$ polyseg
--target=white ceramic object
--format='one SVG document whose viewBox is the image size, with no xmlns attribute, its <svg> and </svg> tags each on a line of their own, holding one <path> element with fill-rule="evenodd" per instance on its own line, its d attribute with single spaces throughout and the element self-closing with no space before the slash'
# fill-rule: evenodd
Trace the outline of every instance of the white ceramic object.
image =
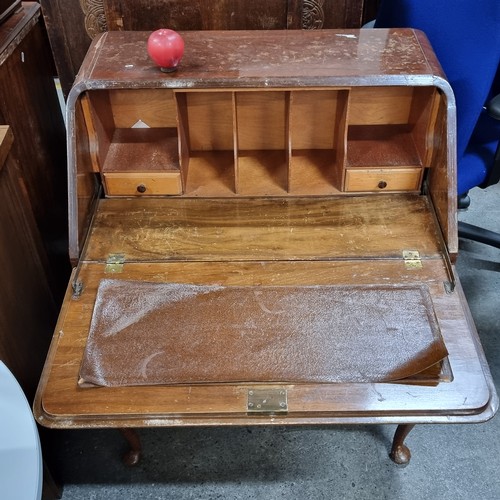
<svg viewBox="0 0 500 500">
<path fill-rule="evenodd" d="M 0 498 L 22 500 L 40 500 L 42 491 L 42 462 L 40 441 L 37 428 L 28 402 L 16 379 L 2 361 L 0 362 Z"/>
</svg>

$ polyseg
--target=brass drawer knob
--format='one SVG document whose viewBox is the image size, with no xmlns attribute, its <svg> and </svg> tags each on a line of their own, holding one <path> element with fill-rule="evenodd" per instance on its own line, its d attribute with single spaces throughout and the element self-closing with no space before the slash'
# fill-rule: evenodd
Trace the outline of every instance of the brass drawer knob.
<svg viewBox="0 0 500 500">
<path fill-rule="evenodd" d="M 378 183 L 378 188 L 381 189 L 383 189 L 387 187 L 387 182 L 382 180 Z"/>
<path fill-rule="evenodd" d="M 136 189 L 138 190 L 136 191 L 142 194 L 146 192 L 146 186 L 143 184 L 139 184 L 141 185 L 138 185 Z"/>
</svg>

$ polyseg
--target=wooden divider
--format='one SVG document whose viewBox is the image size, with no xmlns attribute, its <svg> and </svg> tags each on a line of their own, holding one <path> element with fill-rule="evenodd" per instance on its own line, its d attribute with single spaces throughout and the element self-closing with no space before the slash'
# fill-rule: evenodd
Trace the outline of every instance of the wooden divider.
<svg viewBox="0 0 500 500">
<path fill-rule="evenodd" d="M 94 167 L 103 174 L 107 195 L 119 195 L 256 196 L 323 195 L 353 192 L 420 191 L 424 170 L 430 157 L 428 138 L 436 120 L 435 89 L 430 87 L 354 87 L 350 88 L 182 90 L 162 89 L 118 89 L 90 92 L 82 101 L 89 136 Z"/>
</svg>

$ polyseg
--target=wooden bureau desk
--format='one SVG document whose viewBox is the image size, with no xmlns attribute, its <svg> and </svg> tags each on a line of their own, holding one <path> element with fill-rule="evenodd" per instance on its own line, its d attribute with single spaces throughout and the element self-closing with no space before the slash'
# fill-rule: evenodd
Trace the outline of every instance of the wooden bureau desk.
<svg viewBox="0 0 500 500">
<path fill-rule="evenodd" d="M 399 423 L 391 453 L 395 462 L 408 463 L 410 453 L 402 441 L 415 423 L 483 422 L 493 416 L 499 403 L 453 263 L 457 254 L 455 159 L 455 107 L 453 94 L 423 34 L 410 30 L 394 30 L 278 32 L 185 32 L 185 55 L 176 73 L 163 74 L 151 63 L 146 52 L 147 32 L 109 32 L 93 42 L 68 100 L 70 253 L 75 266 L 37 394 L 35 414 L 40 424 L 55 428 L 133 427 Z M 137 461 L 139 448 L 130 431 L 131 440 Z"/>
</svg>

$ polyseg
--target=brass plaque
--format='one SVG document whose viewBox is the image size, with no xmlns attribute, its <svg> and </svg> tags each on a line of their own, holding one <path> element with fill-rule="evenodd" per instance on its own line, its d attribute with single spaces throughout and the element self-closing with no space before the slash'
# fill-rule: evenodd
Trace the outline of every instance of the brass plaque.
<svg viewBox="0 0 500 500">
<path fill-rule="evenodd" d="M 249 413 L 283 413 L 288 411 L 287 393 L 286 389 L 280 388 L 274 388 L 270 389 L 248 389 L 248 396 L 247 409 Z"/>
</svg>

